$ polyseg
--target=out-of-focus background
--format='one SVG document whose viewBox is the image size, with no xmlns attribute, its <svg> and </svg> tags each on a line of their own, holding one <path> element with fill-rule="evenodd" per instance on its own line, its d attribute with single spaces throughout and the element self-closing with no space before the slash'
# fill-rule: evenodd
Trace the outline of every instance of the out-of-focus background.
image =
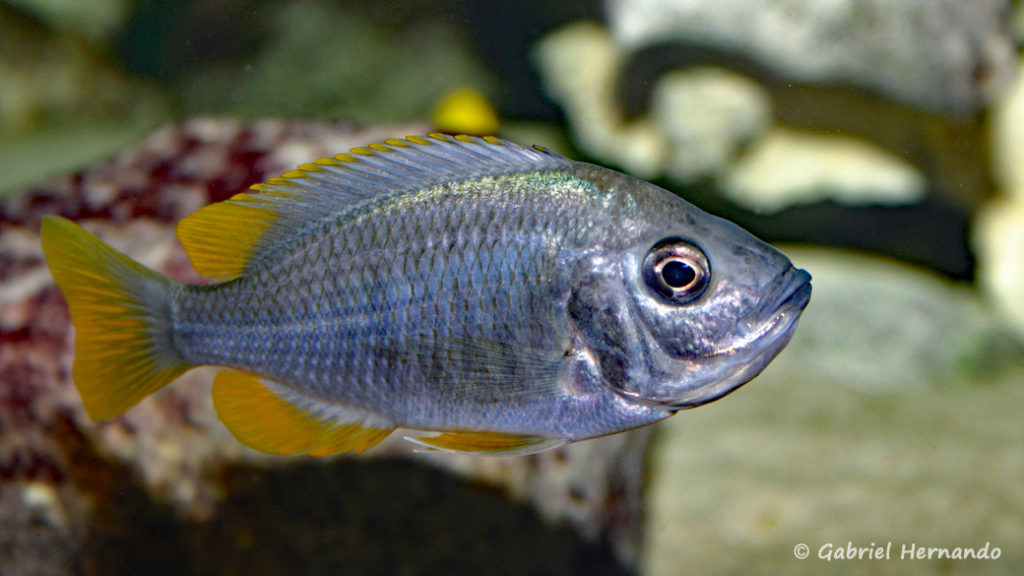
<svg viewBox="0 0 1024 576">
<path fill-rule="evenodd" d="M 564 0 L 350 1 L 306 0 L 0 0 L 0 403 L 0 574 L 193 574 L 350 573 L 431 574 L 460 569 L 535 574 L 1017 574 L 1024 573 L 1024 88 L 1024 4 L 1007 0 Z M 435 129 L 499 135 L 619 169 L 655 182 L 779 245 L 814 276 L 814 295 L 792 343 L 758 380 L 720 402 L 670 419 L 652 430 L 510 463 L 504 460 L 341 458 L 333 462 L 256 457 L 232 444 L 208 407 L 208 374 L 141 406 L 119 423 L 95 425 L 85 419 L 69 381 L 67 319 L 38 252 L 38 215 L 54 211 L 94 223 L 119 249 L 183 278 L 190 273 L 173 246 L 172 220 L 280 170 L 371 141 Z M 990 559 L 900 558 L 906 547 L 985 552 Z M 889 546 L 889 559 L 838 559 L 852 549 Z"/>
</svg>

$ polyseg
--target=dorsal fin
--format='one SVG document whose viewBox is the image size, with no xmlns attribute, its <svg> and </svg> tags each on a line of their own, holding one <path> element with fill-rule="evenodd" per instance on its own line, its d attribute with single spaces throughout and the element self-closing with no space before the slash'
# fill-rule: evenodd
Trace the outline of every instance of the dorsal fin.
<svg viewBox="0 0 1024 576">
<path fill-rule="evenodd" d="M 349 209 L 365 200 L 384 194 L 399 194 L 440 184 L 491 175 L 564 169 L 572 164 L 571 160 L 539 147 L 526 147 L 498 138 L 432 134 L 426 137 L 410 136 L 404 139 L 391 139 L 313 162 L 251 187 L 250 191 L 236 195 L 224 202 L 208 206 L 182 220 L 177 227 L 177 233 L 196 269 L 202 274 L 224 280 L 239 276 L 263 253 L 315 223 Z"/>
</svg>

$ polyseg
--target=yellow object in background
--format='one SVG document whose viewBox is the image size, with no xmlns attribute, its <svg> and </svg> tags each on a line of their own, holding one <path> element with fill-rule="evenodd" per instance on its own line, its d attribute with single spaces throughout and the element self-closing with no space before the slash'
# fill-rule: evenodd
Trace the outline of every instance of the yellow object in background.
<svg viewBox="0 0 1024 576">
<path fill-rule="evenodd" d="M 457 134 L 468 134 L 481 136 L 497 134 L 499 126 L 498 115 L 494 108 L 484 95 L 475 89 L 466 87 L 456 89 L 448 93 L 438 104 L 434 112 L 434 125 L 441 132 Z"/>
</svg>

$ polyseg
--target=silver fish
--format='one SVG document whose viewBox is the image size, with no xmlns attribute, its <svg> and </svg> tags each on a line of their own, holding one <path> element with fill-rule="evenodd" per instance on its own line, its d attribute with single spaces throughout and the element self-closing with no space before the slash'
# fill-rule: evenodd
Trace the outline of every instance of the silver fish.
<svg viewBox="0 0 1024 576">
<path fill-rule="evenodd" d="M 77 333 L 74 378 L 90 417 L 113 418 L 196 365 L 226 366 L 215 379 L 213 399 L 220 418 L 242 443 L 264 452 L 325 454 L 370 448 L 398 427 L 431 432 L 414 440 L 431 449 L 477 452 L 526 453 L 650 424 L 679 411 L 718 399 L 756 376 L 787 343 L 811 294 L 810 277 L 777 251 L 730 222 L 711 216 L 663 189 L 611 170 L 499 139 L 436 135 L 391 140 L 305 165 L 223 202 L 203 208 L 179 223 L 178 234 L 197 270 L 220 281 L 206 286 L 173 281 L 126 258 L 67 220 L 50 215 L 42 223 L 43 247 L 54 278 L 67 299 Z"/>
</svg>

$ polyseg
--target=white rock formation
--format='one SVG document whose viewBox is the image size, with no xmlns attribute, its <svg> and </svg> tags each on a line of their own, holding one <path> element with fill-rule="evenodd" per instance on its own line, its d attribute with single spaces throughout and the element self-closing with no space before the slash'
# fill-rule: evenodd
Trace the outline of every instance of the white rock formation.
<svg viewBox="0 0 1024 576">
<path fill-rule="evenodd" d="M 735 202 L 755 211 L 775 212 L 793 205 L 812 203 L 826 198 L 848 205 L 887 204 L 906 204 L 919 201 L 924 197 L 926 184 L 923 176 L 910 164 L 866 142 L 839 135 L 810 133 L 776 127 L 755 143 L 745 156 L 738 161 L 722 181 L 722 191 Z"/>
<path fill-rule="evenodd" d="M 1022 59 L 1014 85 L 1000 98 L 992 113 L 992 122 L 994 175 L 1003 195 L 984 206 L 977 216 L 973 230 L 973 246 L 977 259 L 977 281 L 999 308 L 1024 332 L 1024 59 Z"/>
</svg>

